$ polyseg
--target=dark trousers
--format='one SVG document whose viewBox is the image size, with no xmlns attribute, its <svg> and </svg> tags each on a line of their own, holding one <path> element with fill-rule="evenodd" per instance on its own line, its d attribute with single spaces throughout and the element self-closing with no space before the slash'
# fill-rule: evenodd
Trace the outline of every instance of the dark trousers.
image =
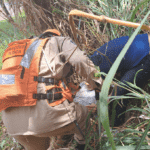
<svg viewBox="0 0 150 150">
<path fill-rule="evenodd" d="M 143 86 L 147 83 L 150 78 L 150 55 L 148 55 L 144 58 L 143 58 L 141 62 L 133 68 L 129 70 L 123 71 L 125 70 L 120 71 L 123 73 L 122 74 L 120 81 L 126 84 L 125 81 L 127 81 L 133 83 L 135 75 L 138 70 L 143 69 L 143 70 L 138 73 L 136 79 L 136 85 L 141 88 L 143 88 Z M 129 101 L 130 100 L 124 99 L 123 102 L 124 106 L 121 107 L 118 103 L 115 109 L 116 110 L 116 114 L 114 122 L 114 126 L 118 126 L 122 124 L 123 123 L 125 118 L 125 114 L 124 114 L 119 117 L 117 116 L 120 114 L 124 112 L 125 110 L 126 112 L 126 106 L 128 105 Z M 117 88 L 117 96 L 123 95 L 128 93 L 130 92 L 122 88 L 118 87 Z M 121 104 L 121 101 L 120 102 Z"/>
</svg>

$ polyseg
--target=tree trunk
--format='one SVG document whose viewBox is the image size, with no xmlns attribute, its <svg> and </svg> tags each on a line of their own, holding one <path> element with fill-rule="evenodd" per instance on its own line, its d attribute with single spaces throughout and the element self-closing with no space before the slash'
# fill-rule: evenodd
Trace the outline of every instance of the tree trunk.
<svg viewBox="0 0 150 150">
<path fill-rule="evenodd" d="M 56 28 L 55 24 L 53 20 L 52 11 L 51 3 L 53 3 L 53 0 L 33 0 L 34 3 L 43 9 L 44 13 L 46 16 L 46 18 L 50 18 L 51 20 L 51 22 L 48 21 L 46 24 L 41 18 L 40 21 L 42 28 L 41 30 L 43 31 L 47 29 L 48 28 L 50 27 L 48 25 L 49 23 L 51 28 Z"/>
</svg>

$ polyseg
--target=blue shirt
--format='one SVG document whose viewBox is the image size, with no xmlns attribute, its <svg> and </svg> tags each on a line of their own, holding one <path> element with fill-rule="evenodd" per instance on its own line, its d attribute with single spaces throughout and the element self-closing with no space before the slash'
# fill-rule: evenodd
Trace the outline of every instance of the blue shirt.
<svg viewBox="0 0 150 150">
<path fill-rule="evenodd" d="M 94 64 L 100 67 L 100 71 L 107 73 L 121 51 L 127 42 L 129 38 L 128 36 L 124 36 L 124 37 L 117 38 L 104 44 L 104 45 L 97 49 L 98 51 L 102 53 L 108 57 L 108 59 L 107 58 L 96 51 L 95 51 L 93 55 L 91 56 L 90 57 Z M 139 64 L 142 59 L 147 55 L 149 54 L 149 48 L 148 35 L 146 34 L 141 34 L 137 35 L 127 51 L 119 66 L 118 71 L 124 70 L 128 70 L 134 67 L 138 64 Z M 109 58 L 110 61 L 108 61 Z"/>
</svg>

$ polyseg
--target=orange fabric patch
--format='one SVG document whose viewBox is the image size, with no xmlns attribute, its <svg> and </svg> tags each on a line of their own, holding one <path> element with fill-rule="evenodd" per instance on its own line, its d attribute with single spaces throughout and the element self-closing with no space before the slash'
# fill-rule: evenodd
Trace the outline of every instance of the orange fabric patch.
<svg viewBox="0 0 150 150">
<path fill-rule="evenodd" d="M 54 29 L 48 29 L 44 32 L 43 33 L 43 34 L 47 32 L 51 32 L 57 34 L 59 37 L 61 34 L 58 30 Z"/>
<path fill-rule="evenodd" d="M 46 91 L 53 88 L 60 88 L 63 90 L 60 92 L 55 92 L 58 93 L 62 93 L 63 98 L 59 100 L 57 100 L 51 103 L 50 104 L 47 99 L 47 103 L 51 106 L 55 106 L 60 104 L 66 100 L 66 99 L 71 102 L 73 101 L 73 99 L 72 94 L 70 90 L 66 85 L 66 82 L 64 78 L 63 80 L 65 84 L 66 88 L 64 88 L 61 79 L 59 82 L 58 86 L 56 85 L 49 86 L 45 86 L 46 90 Z"/>
<path fill-rule="evenodd" d="M 52 89 L 55 88 L 61 88 L 59 86 L 55 85 L 48 85 L 50 86 L 45 86 L 45 90 L 47 91 Z"/>
<path fill-rule="evenodd" d="M 26 44 L 27 43 L 22 43 L 24 44 L 16 44 L 9 46 L 5 51 L 2 59 L 3 63 L 5 59 L 6 60 L 8 58 L 16 56 L 23 56 L 25 52 Z"/>
</svg>

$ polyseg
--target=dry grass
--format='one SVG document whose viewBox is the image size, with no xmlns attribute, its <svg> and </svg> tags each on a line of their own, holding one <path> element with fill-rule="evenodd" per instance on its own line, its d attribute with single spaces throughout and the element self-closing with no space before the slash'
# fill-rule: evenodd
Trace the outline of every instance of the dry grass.
<svg viewBox="0 0 150 150">
<path fill-rule="evenodd" d="M 33 35 L 38 35 L 42 33 L 45 30 L 49 28 L 55 28 L 59 30 L 63 36 L 69 36 L 73 38 L 73 37 L 68 20 L 68 16 L 69 12 L 73 9 L 78 9 L 87 12 L 92 13 L 92 11 L 87 7 L 86 7 L 85 3 L 73 0 L 64 0 L 53 1 L 55 0 L 46 1 L 44 5 L 43 3 L 45 2 L 41 2 L 43 6 L 47 6 L 44 8 L 40 6 L 39 5 L 41 0 L 39 0 L 35 3 L 32 2 L 35 0 L 8 0 L 8 2 L 15 15 L 15 18 L 9 16 L 8 14 L 4 13 L 5 17 L 11 24 L 21 31 L 23 35 L 27 38 Z M 88 50 L 87 52 L 91 52 L 90 47 L 97 48 L 101 45 L 108 41 L 109 39 L 108 35 L 105 34 L 105 28 L 103 29 L 100 28 L 100 23 L 95 20 L 93 21 L 88 19 L 76 17 L 74 17 L 76 25 L 79 31 L 78 33 L 84 35 L 86 42 L 88 47 L 86 47 L 82 44 L 82 40 L 80 36 L 78 36 L 80 43 L 80 48 Z M 22 17 L 22 14 L 25 14 L 25 17 Z"/>
</svg>

